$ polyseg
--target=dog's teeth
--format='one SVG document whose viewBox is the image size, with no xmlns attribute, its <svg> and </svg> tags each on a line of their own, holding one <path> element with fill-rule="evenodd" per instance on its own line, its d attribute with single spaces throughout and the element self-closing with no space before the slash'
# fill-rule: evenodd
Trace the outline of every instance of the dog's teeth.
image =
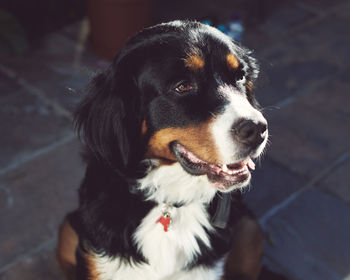
<svg viewBox="0 0 350 280">
<path fill-rule="evenodd" d="M 249 159 L 248 164 L 247 162 L 248 167 L 252 170 L 255 170 L 255 163 L 251 160 L 253 159 Z"/>
<path fill-rule="evenodd" d="M 222 169 L 224 172 L 228 173 L 229 169 L 228 171 L 228 168 L 226 164 L 223 164 Z"/>
</svg>

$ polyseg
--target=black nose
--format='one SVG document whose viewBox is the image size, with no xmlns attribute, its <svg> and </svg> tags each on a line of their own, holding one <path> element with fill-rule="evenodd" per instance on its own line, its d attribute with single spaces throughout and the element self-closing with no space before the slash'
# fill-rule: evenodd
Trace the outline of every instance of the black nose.
<svg viewBox="0 0 350 280">
<path fill-rule="evenodd" d="M 239 142 L 244 144 L 254 149 L 255 148 L 263 142 L 265 138 L 265 133 L 267 129 L 267 123 L 263 122 L 255 122 L 251 120 L 243 119 L 241 119 L 234 124 L 232 129 L 234 138 Z"/>
</svg>

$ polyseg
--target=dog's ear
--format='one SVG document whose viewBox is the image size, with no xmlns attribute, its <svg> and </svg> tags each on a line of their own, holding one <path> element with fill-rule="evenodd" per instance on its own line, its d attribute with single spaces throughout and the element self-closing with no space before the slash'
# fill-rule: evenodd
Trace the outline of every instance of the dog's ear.
<svg viewBox="0 0 350 280">
<path fill-rule="evenodd" d="M 120 171 L 124 171 L 136 163 L 140 156 L 142 147 L 141 138 L 141 128 L 143 116 L 141 95 L 136 84 L 136 80 L 127 68 L 123 70 L 124 60 L 117 57 L 111 66 L 106 70 L 95 77 L 88 86 L 87 91 L 87 95 L 83 101 L 79 104 L 75 113 L 75 123 L 80 137 L 86 146 L 88 154 L 101 161 Z"/>
</svg>

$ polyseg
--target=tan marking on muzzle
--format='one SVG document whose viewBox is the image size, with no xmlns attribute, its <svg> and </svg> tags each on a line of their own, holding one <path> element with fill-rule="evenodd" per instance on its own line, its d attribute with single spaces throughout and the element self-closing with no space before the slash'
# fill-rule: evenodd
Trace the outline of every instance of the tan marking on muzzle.
<svg viewBox="0 0 350 280">
<path fill-rule="evenodd" d="M 221 157 L 210 129 L 213 118 L 207 122 L 196 126 L 191 126 L 183 128 L 166 128 L 156 132 L 150 139 L 146 156 L 150 158 L 157 158 L 162 160 L 162 163 L 172 163 L 176 161 L 175 156 L 171 152 L 169 146 L 170 142 L 176 141 L 183 145 L 198 157 L 203 160 L 210 163 L 221 163 Z"/>
<path fill-rule="evenodd" d="M 229 68 L 229 69 L 234 70 L 236 70 L 239 66 L 239 62 L 237 58 L 234 54 L 231 53 L 226 56 L 226 61 Z"/>
<path fill-rule="evenodd" d="M 196 54 L 192 55 L 191 55 L 184 60 L 185 64 L 186 67 L 194 71 L 202 70 L 205 64 L 205 63 L 203 59 L 200 55 Z"/>
</svg>

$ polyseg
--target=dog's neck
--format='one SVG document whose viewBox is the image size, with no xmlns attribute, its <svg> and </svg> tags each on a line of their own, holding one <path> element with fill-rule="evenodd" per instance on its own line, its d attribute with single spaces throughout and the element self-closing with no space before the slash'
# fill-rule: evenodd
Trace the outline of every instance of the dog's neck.
<svg viewBox="0 0 350 280">
<path fill-rule="evenodd" d="M 183 170 L 179 163 L 175 163 L 175 164 L 156 167 L 149 171 L 146 176 L 138 181 L 138 189 L 143 192 L 147 200 L 151 200 L 159 204 L 183 205 L 193 203 L 209 204 L 215 195 L 217 190 L 211 185 L 206 176 L 194 176 L 189 174 Z"/>
<path fill-rule="evenodd" d="M 175 164 L 152 168 L 144 178 L 139 180 L 138 190 L 143 192 L 145 198 L 165 207 L 174 208 L 179 208 L 194 203 L 208 205 L 212 200 L 217 192 L 217 191 L 208 180 L 206 176 L 193 176 L 184 171 L 180 164 Z M 219 195 L 215 213 L 211 218 L 211 222 L 213 226 L 222 229 L 226 227 L 231 204 L 231 193 L 223 193 Z"/>
</svg>

